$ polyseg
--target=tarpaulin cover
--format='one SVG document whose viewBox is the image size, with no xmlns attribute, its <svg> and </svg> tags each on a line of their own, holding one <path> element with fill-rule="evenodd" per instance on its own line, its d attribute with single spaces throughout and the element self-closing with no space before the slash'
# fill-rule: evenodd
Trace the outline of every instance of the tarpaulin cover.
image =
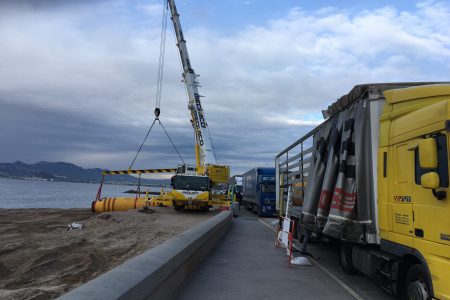
<svg viewBox="0 0 450 300">
<path fill-rule="evenodd" d="M 368 98 L 353 103 L 335 115 L 315 133 L 313 140 L 313 157 L 308 176 L 308 188 L 306 189 L 301 220 L 305 228 L 311 231 L 322 233 L 335 238 L 358 242 L 362 242 L 366 233 L 376 233 L 376 228 L 373 193 L 370 120 L 370 107 Z"/>
</svg>

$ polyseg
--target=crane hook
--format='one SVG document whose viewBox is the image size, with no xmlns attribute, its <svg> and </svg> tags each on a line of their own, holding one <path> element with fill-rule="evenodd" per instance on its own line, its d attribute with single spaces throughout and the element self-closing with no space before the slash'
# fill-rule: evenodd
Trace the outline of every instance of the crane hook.
<svg viewBox="0 0 450 300">
<path fill-rule="evenodd" d="M 157 119 L 159 119 L 160 113 L 160 109 L 159 108 L 155 108 L 154 112 L 156 120 Z"/>
</svg>

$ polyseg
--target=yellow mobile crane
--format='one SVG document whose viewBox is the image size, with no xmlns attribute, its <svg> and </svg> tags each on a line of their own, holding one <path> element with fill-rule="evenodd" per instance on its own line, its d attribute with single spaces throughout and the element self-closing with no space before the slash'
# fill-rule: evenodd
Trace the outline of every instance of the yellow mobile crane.
<svg viewBox="0 0 450 300">
<path fill-rule="evenodd" d="M 196 166 L 183 165 L 178 166 L 176 174 L 171 180 L 172 190 L 172 201 L 176 210 L 180 210 L 188 206 L 194 206 L 206 210 L 212 205 L 228 205 L 229 199 L 226 198 L 226 187 L 229 177 L 229 166 L 219 165 L 218 166 L 209 132 L 208 125 L 202 105 L 198 88 L 199 84 L 197 80 L 198 75 L 192 69 L 177 10 L 174 0 L 168 0 L 167 4 L 171 12 L 171 16 L 183 69 L 183 80 L 185 84 L 189 100 L 188 107 L 191 114 L 191 121 L 195 134 L 195 146 Z"/>
<path fill-rule="evenodd" d="M 164 55 L 166 8 L 170 10 L 171 16 L 183 69 L 183 78 L 189 99 L 188 106 L 191 116 L 191 122 L 195 135 L 194 147 L 196 160 L 195 166 L 184 164 L 180 165 L 175 169 L 162 169 L 132 170 L 131 168 L 143 144 L 138 151 L 129 169 L 121 171 L 104 171 L 102 176 L 118 174 L 138 174 L 140 179 L 141 174 L 152 173 L 174 172 L 176 173 L 171 179 L 172 190 L 150 198 L 147 193 L 146 197 L 141 197 L 140 192 L 136 197 L 101 198 L 101 185 L 96 199 L 92 205 L 92 209 L 95 213 L 110 210 L 124 210 L 146 206 L 173 206 L 177 211 L 185 208 L 207 210 L 212 206 L 230 207 L 230 200 L 227 195 L 227 185 L 229 178 L 229 166 L 218 164 L 214 151 L 205 115 L 200 98 L 202 97 L 198 90 L 199 84 L 197 80 L 198 75 L 192 69 L 178 14 L 174 0 L 168 0 L 163 17 L 163 31 L 161 43 L 160 66 L 158 78 L 157 104 L 155 110 L 155 119 L 143 143 L 157 120 L 161 126 L 159 103 L 161 96 L 162 66 L 161 59 Z"/>
</svg>

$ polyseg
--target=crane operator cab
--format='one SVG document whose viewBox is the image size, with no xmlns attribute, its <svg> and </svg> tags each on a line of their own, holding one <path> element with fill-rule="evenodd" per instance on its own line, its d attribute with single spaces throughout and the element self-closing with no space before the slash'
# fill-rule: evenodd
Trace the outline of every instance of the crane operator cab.
<svg viewBox="0 0 450 300">
<path fill-rule="evenodd" d="M 181 165 L 177 167 L 176 175 L 171 178 L 171 183 L 173 199 L 172 199 L 175 210 L 182 210 L 185 208 L 208 210 L 209 208 L 208 202 L 209 198 L 210 180 L 208 176 L 198 175 L 196 167 L 185 165 Z"/>
<path fill-rule="evenodd" d="M 171 177 L 172 196 L 173 196 L 172 200 L 173 204 L 175 210 L 182 210 L 186 208 L 208 210 L 209 208 L 208 202 L 209 198 L 209 191 L 210 187 L 209 182 L 209 176 L 192 175 L 188 175 L 178 174 Z"/>
<path fill-rule="evenodd" d="M 197 175 L 197 169 L 195 166 L 185 165 L 179 165 L 177 168 L 176 174 L 179 175 Z"/>
<path fill-rule="evenodd" d="M 229 167 L 226 167 L 214 165 L 207 165 L 205 175 L 198 173 L 198 169 L 196 167 L 187 165 L 178 165 L 176 173 L 171 179 L 172 195 L 172 200 L 175 210 L 182 210 L 185 208 L 207 210 L 211 207 L 217 205 L 221 206 L 226 205 L 229 201 L 226 191 L 229 174 Z"/>
<path fill-rule="evenodd" d="M 191 175 L 176 175 L 171 178 L 171 187 L 176 190 L 181 191 L 208 191 L 209 189 L 209 177 L 207 176 Z"/>
</svg>

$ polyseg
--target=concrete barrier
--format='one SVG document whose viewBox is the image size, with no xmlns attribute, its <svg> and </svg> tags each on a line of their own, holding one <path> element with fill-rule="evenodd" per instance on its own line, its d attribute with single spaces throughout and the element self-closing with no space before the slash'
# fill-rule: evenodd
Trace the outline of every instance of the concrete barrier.
<svg viewBox="0 0 450 300">
<path fill-rule="evenodd" d="M 181 291 L 184 285 L 201 262 L 217 244 L 230 227 L 232 218 L 232 211 L 224 211 L 208 220 L 137 256 L 73 290 L 63 295 L 59 299 L 69 300 L 90 299 L 174 299 Z"/>
</svg>

